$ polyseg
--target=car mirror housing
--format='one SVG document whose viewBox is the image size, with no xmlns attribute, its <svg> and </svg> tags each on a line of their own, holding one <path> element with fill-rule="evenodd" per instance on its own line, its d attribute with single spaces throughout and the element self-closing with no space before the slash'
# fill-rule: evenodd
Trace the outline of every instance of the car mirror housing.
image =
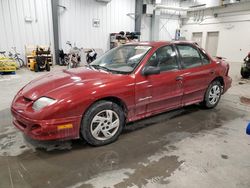
<svg viewBox="0 0 250 188">
<path fill-rule="evenodd" d="M 160 68 L 158 67 L 151 66 L 148 66 L 144 67 L 142 71 L 142 75 L 146 76 L 156 74 L 160 74 Z"/>
</svg>

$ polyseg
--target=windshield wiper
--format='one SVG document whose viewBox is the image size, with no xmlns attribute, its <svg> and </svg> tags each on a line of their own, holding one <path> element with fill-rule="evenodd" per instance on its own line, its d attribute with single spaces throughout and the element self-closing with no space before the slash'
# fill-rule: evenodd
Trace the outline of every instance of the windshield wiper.
<svg viewBox="0 0 250 188">
<path fill-rule="evenodd" d="M 95 67 L 93 68 L 100 70 L 98 69 L 102 69 L 105 70 L 109 72 L 113 70 L 111 70 L 103 66 L 97 65 L 91 65 L 89 66 Z"/>
<path fill-rule="evenodd" d="M 89 65 L 93 67 L 95 67 L 93 68 L 100 70 L 98 69 L 102 69 L 108 72 L 110 72 L 120 74 L 128 74 L 128 72 L 121 71 L 107 68 L 107 67 L 102 66 L 98 65 Z"/>
<path fill-rule="evenodd" d="M 88 64 L 83 65 L 91 69 L 93 69 L 92 65 L 91 65 L 87 63 Z"/>
</svg>

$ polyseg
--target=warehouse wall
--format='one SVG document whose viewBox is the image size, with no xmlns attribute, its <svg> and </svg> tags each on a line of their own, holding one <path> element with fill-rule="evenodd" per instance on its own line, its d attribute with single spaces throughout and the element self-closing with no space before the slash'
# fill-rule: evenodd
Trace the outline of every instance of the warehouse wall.
<svg viewBox="0 0 250 188">
<path fill-rule="evenodd" d="M 146 14 L 142 15 L 141 24 L 141 41 L 149 41 L 151 40 L 151 36 L 152 20 L 152 16 L 148 15 L 144 15 Z"/>
<path fill-rule="evenodd" d="M 50 0 L 0 0 L 0 51 L 9 51 L 11 47 L 16 46 L 18 51 L 24 56 L 25 51 L 24 49 L 25 45 L 47 45 L 52 44 L 53 40 L 52 29 L 51 6 Z M 29 19 L 30 21 L 26 23 L 25 18 Z"/>
<path fill-rule="evenodd" d="M 194 12 L 188 14 L 188 18 L 184 20 L 183 25 L 181 29 L 182 36 L 186 37 L 187 40 L 191 40 L 193 32 L 203 32 L 202 43 L 202 47 L 205 48 L 207 36 L 207 32 L 219 31 L 219 37 L 217 55 L 218 56 L 226 57 L 228 61 L 235 62 L 242 62 L 244 58 L 250 50 L 250 35 L 249 37 L 250 29 L 250 3 L 243 3 L 226 7 L 222 9 L 222 8 L 211 9 L 194 13 Z M 215 13 L 217 13 L 218 17 L 214 17 Z"/>
<path fill-rule="evenodd" d="M 101 48 L 105 51 L 109 49 L 109 34 L 113 32 L 126 31 L 134 31 L 134 15 L 130 16 L 126 14 L 135 12 L 135 0 L 113 0 L 107 4 L 105 3 L 97 2 L 94 0 L 60 0 L 59 4 L 66 7 L 67 9 L 59 8 L 59 21 L 60 41 L 60 45 L 63 49 L 67 49 L 66 41 L 69 41 L 79 47 L 88 48 Z M 100 19 L 100 27 L 93 27 L 92 22 L 93 19 Z"/>
<path fill-rule="evenodd" d="M 179 11 L 161 9 L 160 12 L 160 21 L 158 30 L 159 32 L 159 40 L 171 41 L 171 40 L 175 38 L 175 32 L 177 31 L 175 30 L 180 28 L 180 24 Z M 153 38 L 151 37 L 152 21 L 152 16 L 147 15 L 143 15 L 142 18 L 141 30 L 142 34 L 141 39 L 144 41 L 149 41 Z M 161 4 L 169 6 L 178 7 L 180 6 L 180 1 L 172 0 L 162 0 Z"/>
<path fill-rule="evenodd" d="M 178 17 L 171 15 L 163 15 L 165 14 L 161 15 L 159 29 L 159 40 L 163 40 L 168 41 L 174 40 L 175 38 L 176 29 L 180 29 L 180 19 Z"/>
<path fill-rule="evenodd" d="M 174 39 L 175 39 L 175 35 L 176 29 L 179 29 L 180 27 L 180 20 L 179 16 L 180 12 L 178 11 L 162 9 L 161 12 L 159 30 L 159 40 L 165 40 L 170 41 Z M 162 4 L 166 5 L 167 6 L 179 7 L 180 5 L 180 1 L 172 0 L 162 0 Z"/>
</svg>

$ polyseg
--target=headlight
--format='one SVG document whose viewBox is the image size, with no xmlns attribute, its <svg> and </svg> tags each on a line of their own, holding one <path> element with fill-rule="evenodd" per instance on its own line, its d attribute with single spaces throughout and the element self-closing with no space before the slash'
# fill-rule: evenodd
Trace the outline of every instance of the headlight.
<svg viewBox="0 0 250 188">
<path fill-rule="evenodd" d="M 56 102 L 56 100 L 50 98 L 44 97 L 40 97 L 42 98 L 37 99 L 33 104 L 32 108 L 36 111 L 38 111 L 43 108 Z"/>
</svg>

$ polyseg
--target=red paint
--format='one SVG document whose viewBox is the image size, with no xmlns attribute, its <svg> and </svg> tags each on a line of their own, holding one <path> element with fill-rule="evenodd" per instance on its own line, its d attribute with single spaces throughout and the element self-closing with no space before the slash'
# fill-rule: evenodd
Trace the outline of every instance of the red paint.
<svg viewBox="0 0 250 188">
<path fill-rule="evenodd" d="M 220 76 L 224 81 L 224 93 L 230 87 L 232 81 L 228 74 L 229 65 L 222 60 L 218 59 L 213 59 L 209 56 L 211 63 L 207 65 L 203 65 L 199 67 L 163 72 L 157 75 L 143 76 L 141 72 L 147 61 L 158 48 L 167 45 L 175 44 L 180 42 L 151 42 L 147 43 L 138 43 L 141 45 L 150 45 L 152 48 L 132 74 L 128 75 L 117 74 L 113 74 L 103 71 L 99 71 L 86 68 L 71 69 L 52 73 L 34 80 L 21 89 L 15 97 L 12 103 L 11 110 L 14 117 L 13 124 L 30 137 L 40 140 L 69 139 L 79 138 L 79 132 L 82 115 L 95 101 L 109 97 L 115 97 L 121 100 L 125 104 L 128 111 L 127 118 L 127 122 L 133 121 L 165 111 L 202 101 L 206 90 L 211 81 Z M 49 97 L 58 100 L 55 104 L 46 107 L 37 112 L 32 109 L 32 105 L 34 101 L 43 96 Z M 73 129 L 57 130 L 57 125 L 67 124 L 68 123 L 73 124 Z M 177 76 L 181 76 L 184 80 L 176 80 Z"/>
</svg>

